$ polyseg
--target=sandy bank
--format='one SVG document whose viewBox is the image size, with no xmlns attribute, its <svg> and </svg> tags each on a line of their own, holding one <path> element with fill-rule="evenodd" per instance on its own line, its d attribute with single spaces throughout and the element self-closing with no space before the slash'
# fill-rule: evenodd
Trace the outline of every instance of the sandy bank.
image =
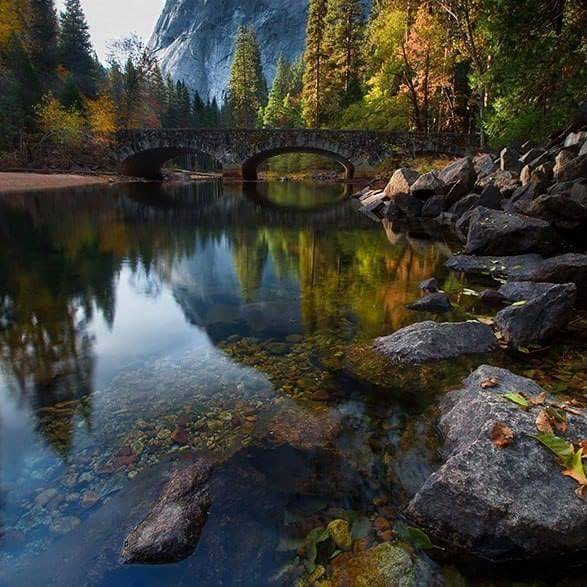
<svg viewBox="0 0 587 587">
<path fill-rule="evenodd" d="M 19 173 L 13 172 L 0 172 L 0 194 L 5 193 L 29 191 L 40 191 L 64 188 L 84 186 L 106 183 L 109 183 L 116 180 L 113 176 L 102 176 L 84 175 L 62 174 Z"/>
</svg>

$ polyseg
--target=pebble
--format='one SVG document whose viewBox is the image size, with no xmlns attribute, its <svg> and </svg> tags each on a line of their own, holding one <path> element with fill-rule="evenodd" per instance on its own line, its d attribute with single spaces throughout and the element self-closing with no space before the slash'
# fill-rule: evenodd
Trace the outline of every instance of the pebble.
<svg viewBox="0 0 587 587">
<path fill-rule="evenodd" d="M 36 506 L 42 508 L 46 507 L 46 506 L 58 493 L 57 489 L 53 488 L 49 488 L 42 492 L 36 497 L 35 502 Z"/>
<path fill-rule="evenodd" d="M 72 516 L 65 516 L 54 519 L 49 528 L 52 534 L 62 536 L 67 534 L 77 527 L 81 522 L 79 518 Z"/>
<path fill-rule="evenodd" d="M 100 500 L 100 496 L 89 490 L 83 493 L 81 499 L 81 506 L 86 509 L 88 509 L 92 507 Z"/>
</svg>

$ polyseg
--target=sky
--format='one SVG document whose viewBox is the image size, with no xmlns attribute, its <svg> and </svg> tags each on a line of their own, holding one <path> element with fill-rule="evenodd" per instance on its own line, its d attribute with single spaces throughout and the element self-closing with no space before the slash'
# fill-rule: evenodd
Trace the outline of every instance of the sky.
<svg viewBox="0 0 587 587">
<path fill-rule="evenodd" d="M 136 33 L 146 42 L 150 36 L 164 4 L 165 0 L 81 0 L 90 28 L 93 44 L 101 61 L 105 60 L 108 54 L 108 47 L 113 41 L 121 38 L 131 33 Z M 64 0 L 57 0 L 56 4 L 59 11 L 63 6 Z"/>
</svg>

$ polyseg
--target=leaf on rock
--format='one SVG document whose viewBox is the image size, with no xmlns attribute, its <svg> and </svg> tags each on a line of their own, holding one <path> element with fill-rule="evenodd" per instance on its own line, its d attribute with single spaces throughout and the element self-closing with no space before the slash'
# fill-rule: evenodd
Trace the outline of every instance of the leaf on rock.
<svg viewBox="0 0 587 587">
<path fill-rule="evenodd" d="M 579 483 L 581 487 L 587 486 L 587 477 L 582 460 L 583 454 L 583 449 L 581 448 L 575 453 L 570 461 L 568 468 L 564 472 L 563 470 L 563 475 L 567 476 L 573 479 Z"/>
<path fill-rule="evenodd" d="M 587 485 L 583 485 L 579 487 L 578 487 L 576 491 L 576 495 L 581 499 L 582 499 L 587 502 Z"/>
<path fill-rule="evenodd" d="M 494 445 L 500 448 L 505 448 L 511 444 L 514 438 L 514 434 L 511 428 L 501 422 L 497 422 L 494 426 L 490 434 L 490 439 Z"/>
<path fill-rule="evenodd" d="M 575 455 L 575 451 L 572 444 L 569 443 L 565 440 L 553 434 L 540 434 L 533 437 L 540 442 L 556 455 L 565 467 L 569 468 Z"/>
<path fill-rule="evenodd" d="M 513 302 L 515 303 L 511 304 L 511 307 L 519 307 L 524 306 L 529 302 L 525 300 L 520 300 L 522 301 Z"/>
<path fill-rule="evenodd" d="M 565 433 L 568 428 L 567 414 L 564 410 L 557 408 L 553 406 L 548 406 L 546 410 L 551 422 L 554 427 L 555 431 L 559 433 Z"/>
<path fill-rule="evenodd" d="M 482 389 L 488 389 L 496 387 L 498 384 L 498 380 L 495 378 L 488 378 L 490 379 L 483 380 L 480 385 Z"/>
<path fill-rule="evenodd" d="M 529 403 L 533 406 L 535 406 L 544 405 L 544 404 L 546 400 L 546 392 L 542 392 L 536 396 L 532 397 L 529 399 Z"/>
<path fill-rule="evenodd" d="M 503 397 L 508 400 L 526 409 L 528 408 L 530 404 L 526 398 L 520 393 L 513 392 L 511 393 L 506 393 Z"/>
<path fill-rule="evenodd" d="M 546 410 L 542 410 L 538 415 L 535 422 L 538 431 L 544 434 L 548 434 L 552 435 L 554 434 L 554 430 L 552 425 L 551 420 Z"/>
</svg>

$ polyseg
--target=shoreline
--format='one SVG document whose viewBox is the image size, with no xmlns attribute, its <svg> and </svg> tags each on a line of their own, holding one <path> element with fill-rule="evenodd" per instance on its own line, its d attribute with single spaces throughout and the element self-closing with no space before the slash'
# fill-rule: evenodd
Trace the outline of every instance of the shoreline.
<svg viewBox="0 0 587 587">
<path fill-rule="evenodd" d="M 70 173 L 15 172 L 0 172 L 0 195 L 24 192 L 33 192 L 54 190 L 67 188 L 88 186 L 114 183 L 121 180 L 119 176 L 103 174 L 90 175 Z"/>
</svg>

